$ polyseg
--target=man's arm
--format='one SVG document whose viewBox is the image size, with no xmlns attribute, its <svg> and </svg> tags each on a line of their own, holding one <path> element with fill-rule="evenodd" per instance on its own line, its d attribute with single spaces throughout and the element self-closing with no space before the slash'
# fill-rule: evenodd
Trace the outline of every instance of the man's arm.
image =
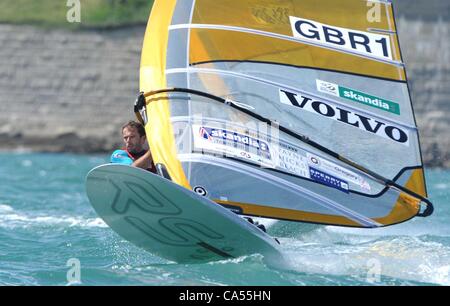
<svg viewBox="0 0 450 306">
<path fill-rule="evenodd" d="M 136 160 L 132 163 L 132 166 L 137 167 L 144 169 L 147 169 L 152 168 L 152 164 L 153 160 L 152 157 L 151 152 L 149 149 L 145 154 Z"/>
</svg>

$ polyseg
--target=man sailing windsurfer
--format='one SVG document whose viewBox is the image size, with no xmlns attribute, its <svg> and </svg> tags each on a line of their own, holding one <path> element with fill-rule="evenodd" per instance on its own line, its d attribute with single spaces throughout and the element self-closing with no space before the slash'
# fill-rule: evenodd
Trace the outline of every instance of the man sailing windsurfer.
<svg viewBox="0 0 450 306">
<path fill-rule="evenodd" d="M 153 161 L 150 149 L 145 151 L 144 147 L 146 143 L 146 138 L 145 129 L 141 123 L 133 121 L 130 121 L 122 127 L 122 134 L 125 147 L 119 150 L 114 151 L 111 157 L 111 163 L 115 163 L 129 165 L 145 169 L 154 173 L 156 173 L 156 168 Z M 245 219 L 263 231 L 266 232 L 265 226 L 255 221 L 251 218 L 245 216 Z M 280 242 L 276 239 L 275 239 L 278 243 Z"/>
<path fill-rule="evenodd" d="M 145 128 L 140 122 L 130 121 L 122 126 L 122 135 L 124 144 L 124 148 L 114 151 L 111 157 L 111 163 L 123 164 L 141 168 L 156 173 L 156 168 L 153 161 L 150 149 L 145 150 L 146 140 Z"/>
</svg>

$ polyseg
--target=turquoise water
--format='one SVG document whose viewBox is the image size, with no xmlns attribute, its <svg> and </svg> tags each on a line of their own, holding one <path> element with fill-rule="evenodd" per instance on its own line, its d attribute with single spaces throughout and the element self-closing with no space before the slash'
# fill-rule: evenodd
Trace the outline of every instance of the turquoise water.
<svg viewBox="0 0 450 306">
<path fill-rule="evenodd" d="M 321 226 L 301 227 L 297 224 L 290 224 L 273 229 L 272 234 L 286 236 L 280 239 L 282 250 L 288 264 L 282 268 L 267 263 L 258 255 L 207 264 L 185 265 L 171 263 L 143 251 L 120 238 L 99 219 L 87 200 L 84 183 L 85 176 L 90 169 L 107 161 L 107 156 L 83 156 L 56 154 L 11 154 L 1 153 L 0 161 L 0 285 L 67 285 L 72 267 L 69 260 L 76 259 L 80 262 L 79 279 L 82 285 L 428 285 L 432 284 L 450 285 L 450 171 L 434 170 L 426 171 L 430 196 L 435 205 L 435 214 L 428 218 L 416 218 L 404 224 L 377 230 L 363 230 Z"/>
</svg>

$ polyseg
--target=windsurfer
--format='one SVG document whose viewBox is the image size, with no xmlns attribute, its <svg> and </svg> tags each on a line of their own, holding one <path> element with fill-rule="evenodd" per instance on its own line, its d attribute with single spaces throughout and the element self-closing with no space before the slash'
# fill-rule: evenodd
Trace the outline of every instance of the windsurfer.
<svg viewBox="0 0 450 306">
<path fill-rule="evenodd" d="M 140 122 L 130 121 L 122 126 L 122 135 L 124 144 L 124 148 L 114 151 L 111 157 L 111 163 L 125 164 L 144 169 L 156 173 L 156 168 L 153 162 L 151 151 L 150 149 L 145 149 L 147 141 L 144 127 Z"/>
</svg>

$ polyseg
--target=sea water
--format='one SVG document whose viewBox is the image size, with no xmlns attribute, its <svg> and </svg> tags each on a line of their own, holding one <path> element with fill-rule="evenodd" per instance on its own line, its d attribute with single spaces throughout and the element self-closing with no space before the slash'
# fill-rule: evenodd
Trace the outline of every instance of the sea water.
<svg viewBox="0 0 450 306">
<path fill-rule="evenodd" d="M 266 262 L 259 254 L 224 261 L 202 264 L 178 264 L 161 259 L 134 246 L 117 235 L 98 217 L 88 201 L 85 190 L 85 177 L 88 171 L 98 165 L 108 162 L 108 155 L 84 156 L 61 154 L 0 153 L 0 285 L 66 285 L 70 284 L 93 285 L 301 285 L 450 285 L 450 171 L 430 169 L 426 171 L 430 198 L 435 206 L 435 213 L 429 218 L 417 218 L 402 224 L 381 229 L 367 230 L 322 226 L 305 227 L 293 222 L 273 228 L 272 234 L 280 236 L 281 248 L 287 264 L 281 268 Z"/>
</svg>

